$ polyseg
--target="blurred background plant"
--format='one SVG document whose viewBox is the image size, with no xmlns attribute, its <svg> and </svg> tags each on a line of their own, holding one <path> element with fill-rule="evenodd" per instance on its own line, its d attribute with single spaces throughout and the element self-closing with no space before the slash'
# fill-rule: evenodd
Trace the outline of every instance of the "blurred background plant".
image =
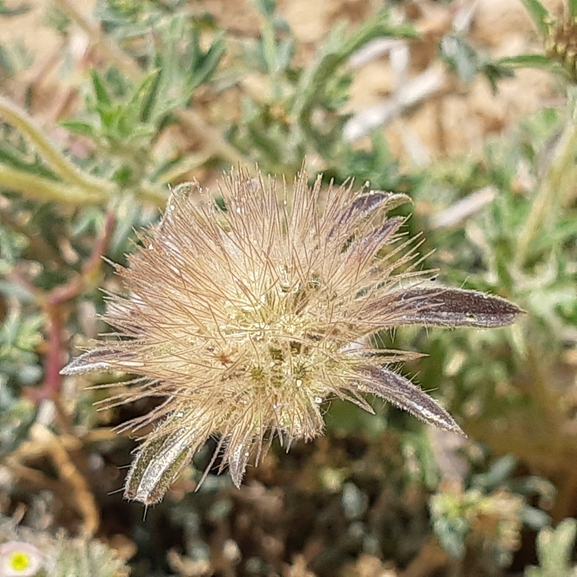
<svg viewBox="0 0 577 577">
<path fill-rule="evenodd" d="M 577 501 L 577 211 L 576 206 L 577 106 L 575 72 L 577 2 L 474 1 L 313 2 L 144 0 L 75 3 L 69 0 L 0 3 L 0 190 L 0 513 L 13 519 L 0 534 L 1 548 L 13 543 L 71 551 L 68 563 L 92 563 L 102 555 L 127 560 L 133 575 L 284 575 L 288 576 L 571 575 Z M 425 231 L 425 266 L 439 269 L 442 283 L 501 294 L 529 311 L 514 327 L 497 331 L 407 331 L 379 336 L 378 345 L 422 350 L 429 354 L 402 369 L 439 397 L 470 436 L 466 441 L 432 430 L 393 408 L 375 402 L 376 417 L 336 401 L 327 408 L 327 436 L 311 445 L 296 445 L 288 455 L 277 448 L 258 469 L 250 469 L 241 491 L 232 488 L 228 477 L 210 476 L 199 492 L 192 492 L 213 448 L 182 474 L 163 503 L 145 513 L 138 504 L 123 502 L 118 493 L 135 441 L 112 428 L 153 408 L 147 401 L 117 410 L 96 411 L 93 403 L 114 394 L 114 389 L 85 387 L 119 381 L 123 375 L 63 379 L 58 373 L 69 357 L 106 328 L 96 317 L 105 307 L 100 289 L 120 290 L 109 262 L 125 263 L 140 229 L 157 221 L 171 186 L 195 178 L 208 188 L 222 172 L 237 162 L 291 180 L 306 156 L 308 168 L 340 183 L 347 179 L 410 195 L 414 202 L 410 232 Z M 111 575 L 124 575 L 123 561 L 102 562 Z M 70 574 L 44 566 L 47 575 Z"/>
</svg>

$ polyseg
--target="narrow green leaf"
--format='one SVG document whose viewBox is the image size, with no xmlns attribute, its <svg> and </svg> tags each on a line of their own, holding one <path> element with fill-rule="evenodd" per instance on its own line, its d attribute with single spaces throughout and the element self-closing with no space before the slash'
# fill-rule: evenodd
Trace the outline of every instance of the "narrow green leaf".
<svg viewBox="0 0 577 577">
<path fill-rule="evenodd" d="M 96 130 L 94 126 L 90 123 L 86 121 L 70 119 L 71 120 L 64 120 L 59 123 L 62 127 L 76 134 L 89 137 L 94 137 Z"/>
<path fill-rule="evenodd" d="M 529 13 L 535 25 L 541 34 L 545 37 L 548 33 L 548 24 L 552 18 L 548 11 L 539 0 L 521 0 Z"/>
<path fill-rule="evenodd" d="M 32 7 L 30 4 L 23 4 L 12 9 L 4 5 L 3 1 L 0 5 L 0 16 L 5 17 L 10 17 L 19 16 L 26 13 L 30 11 Z"/>
<path fill-rule="evenodd" d="M 573 20 L 577 19 L 577 0 L 568 0 L 568 7 L 570 16 Z"/>
<path fill-rule="evenodd" d="M 109 95 L 102 79 L 96 70 L 92 68 L 91 73 L 91 77 L 92 83 L 98 106 L 105 105 L 108 107 L 112 105 L 112 100 Z"/>
<path fill-rule="evenodd" d="M 153 112 L 156 106 L 156 103 L 160 92 L 161 80 L 161 75 L 159 70 L 157 70 L 152 72 L 145 82 L 140 86 L 144 89 L 141 96 L 140 114 L 139 115 L 142 122 L 147 122 L 154 116 Z"/>
<path fill-rule="evenodd" d="M 194 67 L 189 73 L 189 77 L 187 80 L 187 88 L 190 94 L 194 89 L 208 80 L 213 74 L 221 60 L 225 52 L 225 46 L 224 33 L 220 33 L 215 39 L 205 54 L 201 52 L 197 61 Z"/>
<path fill-rule="evenodd" d="M 29 156 L 22 154 L 15 150 L 0 145 L 0 163 L 26 172 L 30 174 L 47 178 L 53 180 L 59 180 L 58 176 L 47 167 L 43 165 L 39 159 L 35 159 L 32 163 Z"/>
<path fill-rule="evenodd" d="M 155 70 L 146 77 L 134 91 L 127 102 L 123 103 L 119 108 L 115 124 L 115 128 L 117 132 L 117 137 L 121 140 L 138 138 L 138 137 L 152 133 L 154 130 L 143 116 L 149 113 L 147 109 L 150 104 L 151 92 L 157 81 L 159 71 Z"/>
<path fill-rule="evenodd" d="M 326 96 L 327 86 L 330 86 L 338 68 L 347 62 L 351 55 L 372 40 L 385 37 L 404 38 L 418 38 L 418 33 L 414 27 L 406 24 L 397 24 L 393 22 L 388 12 L 384 12 L 374 18 L 368 20 L 364 23 L 353 33 L 347 37 L 344 26 L 335 26 L 321 50 L 318 58 L 305 69 L 300 79 L 298 89 L 294 99 L 293 114 L 298 118 L 301 129 L 316 145 L 318 150 L 325 148 L 330 140 L 329 135 L 321 133 L 313 124 L 312 117 L 316 107 Z"/>
<path fill-rule="evenodd" d="M 523 54 L 515 56 L 502 58 L 496 61 L 497 64 L 515 67 L 527 67 L 548 68 L 552 62 L 550 58 L 542 54 Z"/>
<path fill-rule="evenodd" d="M 495 65 L 513 69 L 520 68 L 533 68 L 542 69 L 565 77 L 570 78 L 568 71 L 558 62 L 542 54 L 523 54 L 516 56 L 502 58 L 495 62 Z"/>
</svg>

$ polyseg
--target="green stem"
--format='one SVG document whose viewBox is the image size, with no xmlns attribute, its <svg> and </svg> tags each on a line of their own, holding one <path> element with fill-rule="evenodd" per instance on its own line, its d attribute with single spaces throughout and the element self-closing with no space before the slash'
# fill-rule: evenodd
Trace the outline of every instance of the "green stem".
<svg viewBox="0 0 577 577">
<path fill-rule="evenodd" d="M 186 175 L 198 169 L 207 163 L 210 159 L 210 156 L 207 152 L 202 154 L 194 155 L 190 154 L 180 160 L 173 166 L 158 175 L 154 180 L 164 185 L 169 185 L 172 183 L 179 181 Z"/>
<path fill-rule="evenodd" d="M 78 205 L 99 204 L 103 203 L 108 200 L 109 196 L 105 190 L 89 190 L 83 186 L 78 186 L 54 181 L 0 164 L 0 180 L 3 188 L 8 188 L 20 191 L 28 197 L 41 199 L 46 201 L 50 200 Z"/>
<path fill-rule="evenodd" d="M 116 187 L 106 180 L 96 178 L 83 172 L 55 147 L 27 113 L 4 97 L 0 96 L 0 116 L 2 116 L 30 140 L 43 158 L 56 174 L 69 183 L 85 189 L 88 192 L 99 197 L 108 196 L 115 192 Z"/>
<path fill-rule="evenodd" d="M 64 182 L 57 182 L 0 163 L 0 178 L 4 186 L 20 191 L 27 196 L 43 199 L 76 204 L 80 205 L 105 203 L 119 192 L 116 185 L 104 179 L 98 178 L 84 172 L 68 159 L 47 137 L 27 113 L 5 98 L 0 95 L 0 116 L 2 116 L 30 140 L 43 159 Z M 166 201 L 167 195 L 165 190 L 149 184 L 143 184 L 134 192 L 140 198 L 162 206 Z"/>
<path fill-rule="evenodd" d="M 163 208 L 168 198 L 168 191 L 165 187 L 160 188 L 149 184 L 141 184 L 133 191 L 136 197 L 141 200 L 149 201 Z"/>
</svg>

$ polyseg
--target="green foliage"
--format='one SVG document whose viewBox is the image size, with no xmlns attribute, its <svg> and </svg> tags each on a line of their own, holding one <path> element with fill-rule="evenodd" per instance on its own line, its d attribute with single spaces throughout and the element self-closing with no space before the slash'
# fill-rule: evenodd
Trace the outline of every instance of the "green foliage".
<svg viewBox="0 0 577 577">
<path fill-rule="evenodd" d="M 497 84 L 499 81 L 513 76 L 513 72 L 503 65 L 503 61 L 496 63 L 482 55 L 459 34 L 448 34 L 443 39 L 440 46 L 440 51 L 441 57 L 457 75 L 461 81 L 468 83 L 472 82 L 478 75 L 484 76 L 488 81 L 494 93 L 497 91 Z"/>
<path fill-rule="evenodd" d="M 31 367 L 37 358 L 35 348 L 40 342 L 38 331 L 43 321 L 40 315 L 32 315 L 24 317 L 20 311 L 14 309 L 4 320 L 0 334 L 0 358 L 4 370 L 3 379 L 6 379 L 5 384 L 18 375 L 23 382 L 33 382 L 39 373 Z"/>
<path fill-rule="evenodd" d="M 202 84 L 210 80 L 224 52 L 224 42 L 222 34 L 218 35 L 207 50 L 203 51 L 200 45 L 200 32 L 183 14 L 158 22 L 160 37 L 166 40 L 148 55 L 148 67 L 151 71 L 139 82 L 132 83 L 112 69 L 105 76 L 93 69 L 91 73 L 91 89 L 86 98 L 85 118 L 64 121 L 62 125 L 72 131 L 93 140 L 99 152 L 97 161 L 102 162 L 102 155 L 108 160 L 107 165 L 95 167 L 98 172 L 105 175 L 124 189 L 129 188 L 138 188 L 142 182 L 162 180 L 164 172 L 182 160 L 182 156 L 174 158 L 155 159 L 151 145 L 167 126 L 174 123 L 173 113 L 177 109 L 189 106 L 194 90 Z"/>
<path fill-rule="evenodd" d="M 563 77 L 573 83 L 577 80 L 577 72 L 575 65 L 574 37 L 577 25 L 577 5 L 574 0 L 568 0 L 563 12 L 559 18 L 554 17 L 539 0 L 522 0 L 534 24 L 541 36 L 544 44 L 545 54 L 523 54 L 511 57 L 504 57 L 497 62 L 498 67 L 511 68 L 530 67 L 544 69 Z"/>
<path fill-rule="evenodd" d="M 495 461 L 486 472 L 471 476 L 469 488 L 465 491 L 440 491 L 431 497 L 430 506 L 433 528 L 442 546 L 453 559 L 462 559 L 468 550 L 475 549 L 489 560 L 485 561 L 496 567 L 508 566 L 511 562 L 513 554 L 520 542 L 523 525 L 533 528 L 540 528 L 548 522 L 548 515 L 528 504 L 528 499 L 534 497 L 535 488 L 538 492 L 551 491 L 551 487 L 535 485 L 533 478 L 518 478 L 512 483 L 511 477 L 517 464 L 513 458 L 505 457 Z"/>
<path fill-rule="evenodd" d="M 23 397 L 23 388 L 36 384 L 42 373 L 38 363 L 36 348 L 42 341 L 40 331 L 44 321 L 41 315 L 33 314 L 25 317 L 20 309 L 14 309 L 8 313 L 0 328 L 0 365 L 2 369 L 0 376 L 0 455 L 6 455 L 13 451 L 17 446 L 27 438 L 29 427 L 34 423 L 36 416 L 36 408 L 33 403 Z M 10 294 L 18 286 L 5 284 L 3 287 L 5 294 Z"/>
<path fill-rule="evenodd" d="M 61 536 L 54 545 L 54 551 L 50 551 L 50 557 L 46 564 L 49 577 L 67 577 L 73 575 L 90 575 L 96 577 L 121 577 L 129 574 L 128 569 L 122 561 L 118 559 L 115 551 L 103 543 L 96 540 L 72 539 Z"/>
<path fill-rule="evenodd" d="M 575 577 L 577 574 L 577 566 L 572 564 L 574 548 L 575 548 L 575 539 L 577 532 L 577 521 L 574 519 L 564 519 L 555 529 L 549 528 L 545 528 L 540 531 L 537 540 L 537 549 L 540 565 L 540 567 L 530 567 L 525 570 L 524 577 Z"/>
<path fill-rule="evenodd" d="M 374 39 L 384 37 L 409 38 L 416 36 L 414 29 L 406 24 L 394 24 L 386 11 L 368 20 L 351 34 L 342 26 L 336 26 L 307 66 L 298 66 L 295 61 L 295 46 L 286 23 L 278 19 L 272 8 L 273 4 L 261 3 L 263 33 L 257 41 L 244 47 L 243 59 L 255 72 L 263 75 L 263 95 L 246 97 L 243 102 L 242 116 L 237 124 L 231 127 L 230 138 L 241 150 L 254 156 L 264 170 L 274 172 L 295 172 L 306 155 L 318 155 L 327 162 L 328 172 L 339 167 L 339 159 L 350 158 L 352 151 L 340 139 L 347 116 L 338 112 L 347 101 L 351 75 L 344 65 L 354 52 Z"/>
<path fill-rule="evenodd" d="M 32 577 L 70 577 L 78 575 L 89 575 L 93 577 L 126 577 L 130 572 L 115 551 L 100 541 L 84 538 L 73 538 L 61 532 L 57 537 L 51 538 L 41 531 L 37 531 L 26 528 L 19 528 L 12 519 L 0 515 L 0 568 L 7 571 L 6 575 L 24 575 Z M 19 564 L 10 561 L 10 548 L 16 551 L 21 550 L 23 559 Z M 29 572 L 32 567 L 38 568 L 34 573 Z"/>
<path fill-rule="evenodd" d="M 443 367 L 443 372 L 454 385 L 454 401 L 459 410 L 477 418 L 480 407 L 485 417 L 516 419 L 514 415 L 539 410 L 534 393 L 517 389 L 507 376 L 518 370 L 523 375 L 524 352 L 536 346 L 541 352 L 541 363 L 554 363 L 566 346 L 560 335 L 570 333 L 577 317 L 577 295 L 575 283 L 575 215 L 573 210 L 563 211 L 558 208 L 560 188 L 548 182 L 557 172 L 572 172 L 572 165 L 563 169 L 551 165 L 541 185 L 549 199 L 535 229 L 528 226 L 536 206 L 532 198 L 515 190 L 519 171 L 529 171 L 528 178 L 535 182 L 540 178 L 538 171 L 544 155 L 551 155 L 551 139 L 559 138 L 560 130 L 574 131 L 573 120 L 568 120 L 565 129 L 555 111 L 545 110 L 528 119 L 510 139 L 490 142 L 487 146 L 484 165 L 471 165 L 468 161 L 458 167 L 453 164 L 433 175 L 418 192 L 419 198 L 428 198 L 435 191 L 438 198 L 448 205 L 466 191 L 492 185 L 497 192 L 495 198 L 476 218 L 462 227 L 435 229 L 428 236 L 431 247 L 446 247 L 448 261 L 438 252 L 432 256 L 431 265 L 444 269 L 448 283 L 505 295 L 529 311 L 521 332 L 515 330 L 498 333 L 432 334 L 422 344 L 430 354 L 422 365 L 432 372 L 434 367 Z M 576 142 L 566 141 L 568 159 L 576 152 Z M 491 367 L 479 367 L 479 359 L 492 358 Z M 507 387 L 505 398 L 497 393 L 498 387 Z"/>
<path fill-rule="evenodd" d="M 550 22 L 551 17 L 548 11 L 539 0 L 522 0 L 535 25 L 541 34 L 545 35 L 548 31 L 548 25 Z"/>
<path fill-rule="evenodd" d="M 6 0 L 0 0 L 0 15 L 5 16 L 17 16 L 25 13 L 30 10 L 30 5 L 23 3 L 15 7 L 6 6 Z"/>
</svg>

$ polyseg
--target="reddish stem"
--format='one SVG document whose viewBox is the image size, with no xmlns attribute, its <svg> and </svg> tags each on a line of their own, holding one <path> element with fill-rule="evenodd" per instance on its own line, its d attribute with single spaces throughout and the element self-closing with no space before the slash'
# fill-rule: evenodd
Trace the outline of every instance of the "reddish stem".
<svg viewBox="0 0 577 577">
<path fill-rule="evenodd" d="M 47 305 L 45 310 L 48 316 L 48 350 L 45 359 L 44 381 L 40 389 L 36 390 L 33 396 L 37 402 L 43 399 L 50 398 L 58 392 L 60 388 L 61 380 L 60 371 L 63 366 L 63 352 L 65 343 L 63 337 L 63 322 L 62 313 L 57 306 Z"/>
<path fill-rule="evenodd" d="M 109 210 L 106 215 L 104 226 L 102 231 L 94 246 L 92 253 L 82 268 L 81 274 L 62 286 L 54 289 L 47 295 L 47 304 L 56 306 L 74 298 L 97 276 L 100 271 L 102 263 L 102 257 L 106 251 L 115 222 L 115 215 L 113 211 Z"/>
<path fill-rule="evenodd" d="M 60 389 L 62 379 L 60 372 L 64 365 L 66 348 L 65 325 L 66 310 L 63 306 L 66 302 L 74 298 L 96 280 L 102 265 L 102 257 L 106 251 L 115 222 L 115 213 L 110 209 L 106 215 L 104 226 L 95 244 L 90 256 L 82 268 L 81 274 L 62 286 L 55 288 L 47 294 L 40 297 L 43 302 L 43 308 L 47 316 L 48 348 L 45 358 L 44 380 L 40 388 L 29 389 L 27 393 L 36 402 L 49 398 L 53 398 Z"/>
</svg>

